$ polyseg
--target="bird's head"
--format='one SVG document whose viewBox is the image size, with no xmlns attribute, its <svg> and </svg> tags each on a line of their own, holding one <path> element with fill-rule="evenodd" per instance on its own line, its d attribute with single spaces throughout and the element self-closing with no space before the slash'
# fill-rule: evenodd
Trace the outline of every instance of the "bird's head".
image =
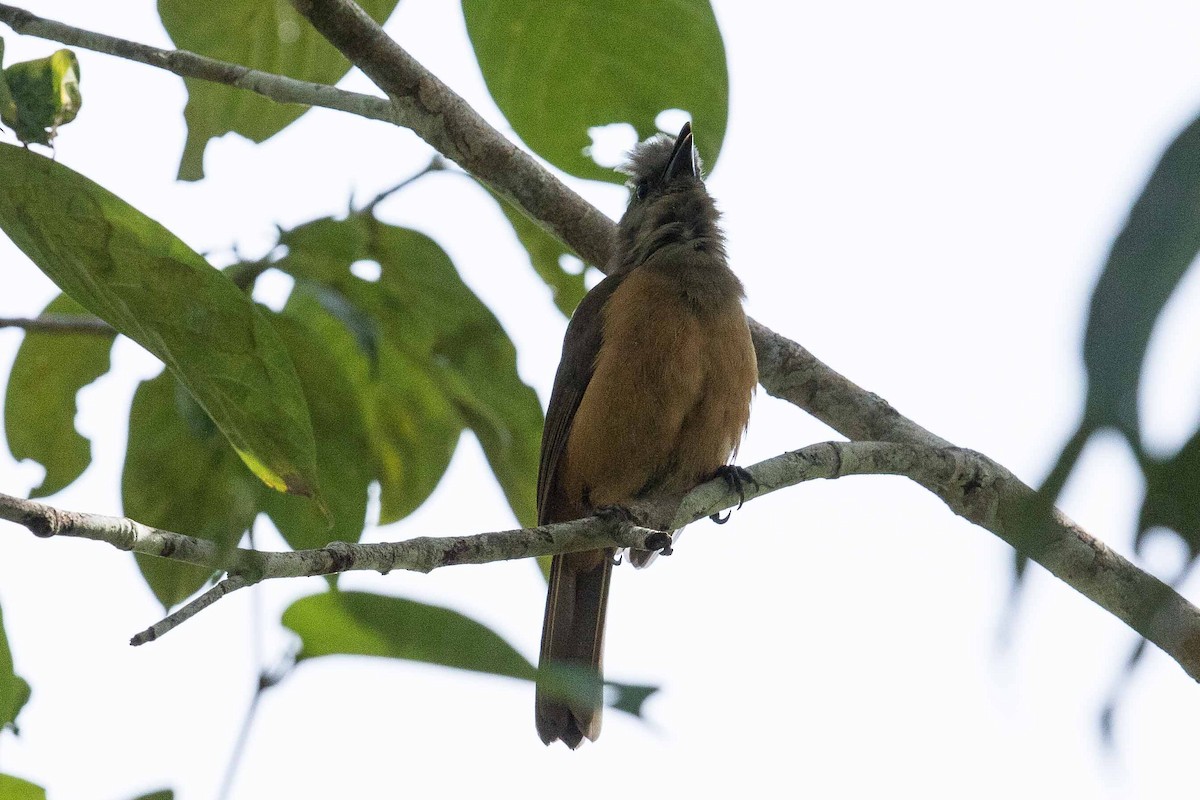
<svg viewBox="0 0 1200 800">
<path fill-rule="evenodd" d="M 695 147 L 690 123 L 685 123 L 677 138 L 661 133 L 636 146 L 621 171 L 628 175 L 631 196 L 628 207 L 618 226 L 618 271 L 626 271 L 638 266 L 657 254 L 683 254 L 687 252 L 705 252 L 724 260 L 723 237 L 717 223 L 719 214 L 703 182 L 700 159 Z"/>
</svg>

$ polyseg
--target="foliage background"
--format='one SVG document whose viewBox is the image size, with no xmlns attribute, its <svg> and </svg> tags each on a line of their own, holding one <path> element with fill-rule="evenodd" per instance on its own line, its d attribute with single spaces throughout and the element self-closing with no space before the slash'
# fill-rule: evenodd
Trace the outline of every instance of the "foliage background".
<svg viewBox="0 0 1200 800">
<path fill-rule="evenodd" d="M 411 665 L 347 659 L 308 663 L 264 698 L 235 796 L 332 793 L 361 796 L 573 785 L 583 797 L 656 789 L 761 792 L 784 785 L 825 796 L 875 795 L 910 787 L 931 796 L 1168 796 L 1184 785 L 1196 746 L 1197 691 L 1175 665 L 1151 652 L 1120 710 L 1112 761 L 1099 752 L 1096 719 L 1133 635 L 1056 581 L 1035 572 L 1004 651 L 999 643 L 1009 582 L 1008 550 L 902 479 L 869 478 L 806 486 L 752 503 L 724 530 L 699 524 L 676 555 L 645 574 L 617 573 L 607 663 L 613 678 L 663 683 L 648 725 L 610 713 L 600 744 L 577 753 L 543 749 L 533 733 L 529 686 Z M 1053 2 L 982 13 L 949 2 L 783 10 L 716 3 L 731 68 L 730 128 L 710 185 L 726 212 L 734 264 L 748 285 L 749 311 L 943 436 L 987 453 L 1036 483 L 1076 420 L 1082 396 L 1079 342 L 1090 289 L 1114 234 L 1162 148 L 1200 107 L 1200 65 L 1194 11 L 1180 2 L 1122 6 Z M 39 541 L 7 529 L 0 540 L 0 603 L 19 669 L 35 686 L 19 737 L 0 741 L 0 766 L 70 797 L 115 797 L 172 784 L 184 798 L 213 796 L 257 672 L 286 642 L 269 624 L 293 597 L 321 589 L 319 580 L 262 586 L 258 599 L 233 596 L 158 643 L 133 651 L 124 642 L 158 613 L 129 558 L 82 542 Z M 253 256 L 284 226 L 344 211 L 352 191 L 365 198 L 424 166 L 429 152 L 409 133 L 319 110 L 259 148 L 231 136 L 211 144 L 202 184 L 172 184 L 184 136 L 182 83 L 173 76 L 114 59 L 81 53 L 85 109 L 59 139 L 59 158 L 151 214 L 201 252 L 237 245 Z M 395 196 L 380 214 L 434 236 L 517 342 L 522 376 L 547 397 L 564 322 L 488 198 L 460 175 L 436 174 Z M 482 618 L 531 655 L 536 650 L 544 591 L 527 563 L 384 577 L 348 576 L 343 585 L 424 597 Z M 1151 448 L 1169 452 L 1195 427 L 1200 338 L 1186 311 L 1200 305 L 1200 281 L 1193 273 L 1158 328 L 1142 402 Z M 115 371 L 83 395 L 81 425 L 101 457 L 79 483 L 53 500 L 62 507 L 117 512 L 121 418 L 136 381 L 158 367 L 127 341 L 115 351 Z M 1091 444 L 1060 505 L 1090 531 L 1129 555 L 1139 491 L 1127 451 L 1110 437 Z M 403 523 L 369 539 L 509 528 L 512 514 L 469 436 L 431 501 Z M 387 29 L 495 124 L 503 126 L 477 71 L 457 4 L 404 0 Z M 830 432 L 787 406 L 759 397 L 743 462 L 828 437 Z M 121 15 L 69 1 L 30 3 L 34 12 L 143 41 L 168 44 L 148 2 Z M 31 315 L 53 295 L 52 285 L 2 240 L 0 315 Z M 1149 566 L 1170 577 L 1184 556 L 1171 538 L 1148 541 Z M 39 483 L 40 469 L 0 461 L 0 485 L 16 494 Z M 572 182 L 613 216 L 625 201 L 620 188 Z M 43 55 L 54 45 L 6 35 L 6 62 Z M 10 362 L 20 334 L 2 331 L 0 366 Z M 261 602 L 262 636 L 248 621 Z M 369 92 L 361 75 L 343 85 Z M 279 544 L 264 526 L 260 546 Z"/>
</svg>

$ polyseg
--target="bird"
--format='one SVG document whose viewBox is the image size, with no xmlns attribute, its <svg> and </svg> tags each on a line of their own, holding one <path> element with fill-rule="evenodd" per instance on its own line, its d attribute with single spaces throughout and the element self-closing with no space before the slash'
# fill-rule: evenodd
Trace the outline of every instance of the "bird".
<svg viewBox="0 0 1200 800">
<path fill-rule="evenodd" d="M 695 486 L 720 474 L 735 483 L 743 472 L 730 465 L 747 426 L 757 374 L 756 357 L 743 305 L 744 286 L 728 265 L 719 213 L 706 187 L 689 122 L 675 138 L 662 132 L 635 146 L 622 170 L 629 177 L 630 201 L 618 224 L 607 276 L 585 295 L 569 322 L 544 424 L 537 487 L 538 525 L 573 520 L 641 501 L 682 496 Z M 552 560 L 543 627 L 535 705 L 536 728 L 545 745 L 560 740 L 572 749 L 599 736 L 602 713 L 602 664 L 606 609 L 616 550 L 604 548 L 558 555 Z M 592 678 L 585 696 L 554 690 L 551 665 L 585 671 Z M 646 565 L 654 553 L 634 550 L 628 555 L 634 566 Z"/>
</svg>

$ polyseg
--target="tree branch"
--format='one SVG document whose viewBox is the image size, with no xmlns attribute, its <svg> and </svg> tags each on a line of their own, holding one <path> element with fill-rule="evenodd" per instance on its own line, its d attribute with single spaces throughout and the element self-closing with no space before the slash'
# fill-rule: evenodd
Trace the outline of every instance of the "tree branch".
<svg viewBox="0 0 1200 800">
<path fill-rule="evenodd" d="M 98 318 L 63 314 L 45 314 L 36 318 L 0 318 L 0 328 L 19 328 L 31 332 L 45 333 L 76 334 L 82 333 L 109 336 L 115 335 L 116 331 L 106 322 Z"/>
<path fill-rule="evenodd" d="M 224 549 L 212 542 L 149 527 L 133 520 L 59 510 L 35 501 L 0 495 L 0 517 L 23 525 L 39 536 L 72 536 L 106 542 L 118 548 L 224 570 L 230 577 L 131 640 L 134 645 L 154 640 L 230 592 L 264 579 L 320 575 L 356 570 L 406 569 L 424 572 L 451 564 L 482 563 L 612 546 L 660 550 L 671 543 L 665 534 L 610 515 L 525 529 L 442 538 L 422 537 L 399 542 L 372 544 L 334 543 L 322 549 L 282 552 Z M 862 475 L 903 475 L 940 496 L 954 513 L 997 532 L 1016 547 L 1027 537 L 1027 509 L 1035 494 L 1004 468 L 979 453 L 967 449 L 881 442 L 828 442 L 785 453 L 748 468 L 753 480 L 745 489 L 746 500 L 810 480 Z M 1039 555 L 1043 564 L 1065 573 L 1064 581 L 1109 610 L 1176 660 L 1190 676 L 1200 681 L 1200 611 L 1158 579 L 1142 571 L 1058 513 L 1043 527 L 1072 533 Z M 700 485 L 685 496 L 666 527 L 677 529 L 742 502 L 721 478 Z M 643 518 L 659 510 L 634 509 L 634 517 Z"/>
<path fill-rule="evenodd" d="M 23 9 L 0 3 L 0 20 L 19 34 L 29 35 L 145 64 L 185 77 L 223 84 L 254 92 L 276 102 L 330 108 L 364 117 L 405 125 L 392 104 L 384 98 L 341 90 L 328 85 L 302 81 L 203 56 L 184 50 L 166 50 L 104 34 L 85 30 L 41 17 Z"/>
</svg>

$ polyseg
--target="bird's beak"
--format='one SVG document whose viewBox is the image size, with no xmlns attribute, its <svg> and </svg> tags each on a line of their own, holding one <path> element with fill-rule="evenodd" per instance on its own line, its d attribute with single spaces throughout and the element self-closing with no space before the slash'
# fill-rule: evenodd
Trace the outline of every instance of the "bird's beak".
<svg viewBox="0 0 1200 800">
<path fill-rule="evenodd" d="M 666 168 L 663 178 L 663 184 L 672 182 L 676 178 L 686 175 L 693 178 L 699 177 L 697 173 L 693 137 L 690 122 L 686 122 L 678 135 L 673 152 Z"/>
</svg>

